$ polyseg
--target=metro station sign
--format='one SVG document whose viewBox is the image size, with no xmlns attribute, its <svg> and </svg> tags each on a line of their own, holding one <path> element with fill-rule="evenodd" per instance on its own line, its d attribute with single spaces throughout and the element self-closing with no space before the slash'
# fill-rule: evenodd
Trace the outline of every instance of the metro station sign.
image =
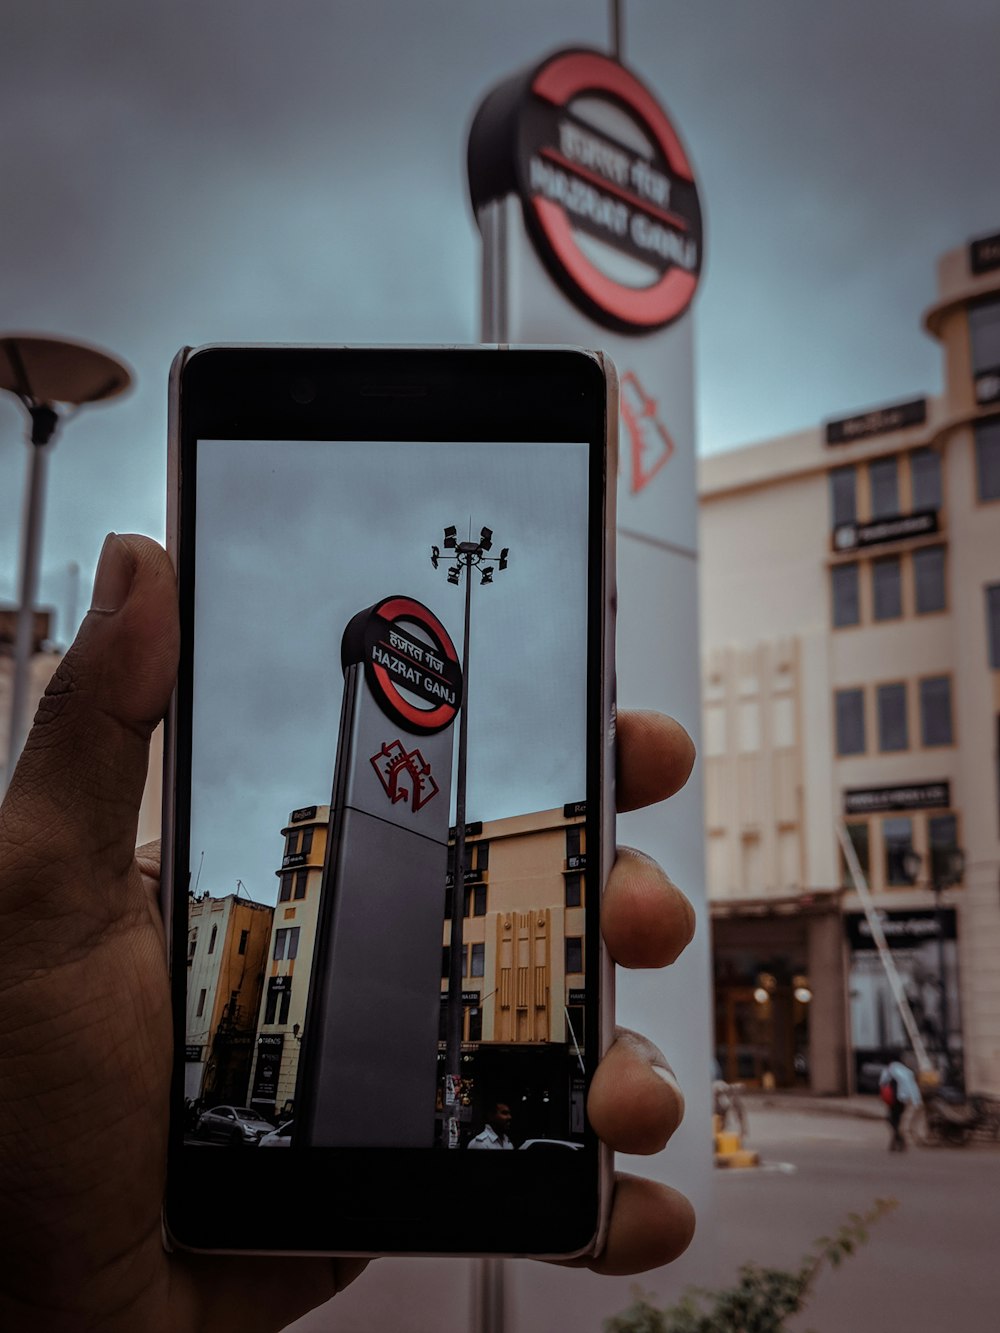
<svg viewBox="0 0 1000 1333">
<path fill-rule="evenodd" d="M 559 287 L 584 313 L 607 328 L 634 335 L 652 332 L 677 320 L 689 306 L 698 283 L 702 259 L 702 215 L 692 167 L 673 125 L 648 89 L 620 63 L 594 50 L 574 49 L 555 53 L 526 74 L 520 74 L 496 87 L 480 105 L 469 138 L 469 181 L 475 210 L 514 191 L 521 200 L 526 226 L 538 255 Z"/>
</svg>

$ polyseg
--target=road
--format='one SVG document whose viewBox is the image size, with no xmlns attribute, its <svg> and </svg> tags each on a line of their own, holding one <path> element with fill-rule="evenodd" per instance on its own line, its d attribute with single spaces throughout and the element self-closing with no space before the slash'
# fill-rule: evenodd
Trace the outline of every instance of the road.
<svg viewBox="0 0 1000 1333">
<path fill-rule="evenodd" d="M 741 1262 L 751 1259 L 772 1266 L 792 1266 L 816 1237 L 834 1231 L 850 1212 L 865 1212 L 877 1197 L 895 1197 L 899 1207 L 874 1227 L 868 1244 L 839 1269 L 821 1276 L 812 1303 L 790 1327 L 822 1333 L 929 1333 L 947 1329 L 962 1333 L 994 1333 L 1000 1326 L 1000 1146 L 920 1149 L 890 1155 L 885 1123 L 839 1115 L 752 1108 L 748 1144 L 761 1152 L 765 1165 L 756 1171 L 719 1172 L 719 1227 L 716 1281 L 729 1282 Z"/>
<path fill-rule="evenodd" d="M 760 1150 L 766 1164 L 758 1170 L 715 1172 L 717 1207 L 713 1232 L 695 1269 L 682 1265 L 637 1279 L 643 1290 L 659 1293 L 661 1305 L 677 1300 L 687 1283 L 719 1288 L 734 1283 L 739 1266 L 750 1259 L 773 1267 L 794 1267 L 816 1238 L 835 1231 L 850 1212 L 866 1212 L 877 1197 L 895 1197 L 900 1206 L 874 1227 L 868 1244 L 835 1271 L 823 1273 L 810 1306 L 789 1325 L 793 1333 L 998 1333 L 1000 1322 L 1000 1145 L 910 1150 L 902 1154 L 888 1153 L 888 1126 L 881 1120 L 751 1105 L 749 1146 Z M 470 1333 L 470 1261 L 425 1259 L 384 1259 L 333 1304 L 292 1326 L 298 1333 Z M 603 1278 L 516 1261 L 509 1263 L 507 1333 L 601 1333 L 603 1318 L 630 1305 L 633 1279 Z"/>
</svg>

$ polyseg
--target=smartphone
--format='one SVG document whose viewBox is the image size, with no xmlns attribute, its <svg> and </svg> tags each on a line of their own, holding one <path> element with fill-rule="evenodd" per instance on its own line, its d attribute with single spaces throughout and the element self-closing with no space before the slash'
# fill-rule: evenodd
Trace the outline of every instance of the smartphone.
<svg viewBox="0 0 1000 1333">
<path fill-rule="evenodd" d="M 178 576 L 183 651 L 166 744 L 163 893 L 169 939 L 175 1040 L 165 1233 L 169 1245 L 196 1251 L 278 1253 L 580 1255 L 600 1248 L 609 1203 L 610 1159 L 586 1119 L 587 1088 L 613 1030 L 612 974 L 600 933 L 600 898 L 614 855 L 614 563 L 617 379 L 602 354 L 571 348 L 390 348 L 211 346 L 180 351 L 171 370 L 168 543 Z"/>
</svg>

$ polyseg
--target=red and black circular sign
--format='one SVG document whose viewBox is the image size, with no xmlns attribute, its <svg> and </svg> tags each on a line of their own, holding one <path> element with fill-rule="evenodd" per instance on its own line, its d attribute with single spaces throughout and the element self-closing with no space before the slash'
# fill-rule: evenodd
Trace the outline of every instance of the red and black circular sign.
<svg viewBox="0 0 1000 1333">
<path fill-rule="evenodd" d="M 485 204 L 515 191 L 521 199 L 527 228 L 544 265 L 567 296 L 594 320 L 617 331 L 632 334 L 651 332 L 674 322 L 688 307 L 696 290 L 702 262 L 702 218 L 697 188 L 689 159 L 665 112 L 637 77 L 612 58 L 595 51 L 575 49 L 556 53 L 526 73 L 497 86 L 481 104 L 470 132 L 468 166 L 473 205 L 477 213 Z"/>
<path fill-rule="evenodd" d="M 462 703 L 462 670 L 455 647 L 443 625 L 425 605 L 407 596 L 392 596 L 359 613 L 347 624 L 342 643 L 342 661 L 345 671 L 351 664 L 362 663 L 368 687 L 381 710 L 395 723 L 416 734 L 436 734 L 452 724 Z"/>
</svg>

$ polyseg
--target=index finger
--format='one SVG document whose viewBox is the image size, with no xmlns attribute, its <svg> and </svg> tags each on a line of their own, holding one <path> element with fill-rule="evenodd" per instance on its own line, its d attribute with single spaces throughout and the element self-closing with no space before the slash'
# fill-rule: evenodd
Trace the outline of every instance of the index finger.
<svg viewBox="0 0 1000 1333">
<path fill-rule="evenodd" d="M 618 714 L 617 723 L 618 757 L 617 780 L 617 808 L 620 813 L 650 805 L 670 797 L 684 786 L 692 770 L 695 758 L 695 747 L 686 730 L 674 719 L 654 711 L 640 710 L 625 710 Z"/>
</svg>

